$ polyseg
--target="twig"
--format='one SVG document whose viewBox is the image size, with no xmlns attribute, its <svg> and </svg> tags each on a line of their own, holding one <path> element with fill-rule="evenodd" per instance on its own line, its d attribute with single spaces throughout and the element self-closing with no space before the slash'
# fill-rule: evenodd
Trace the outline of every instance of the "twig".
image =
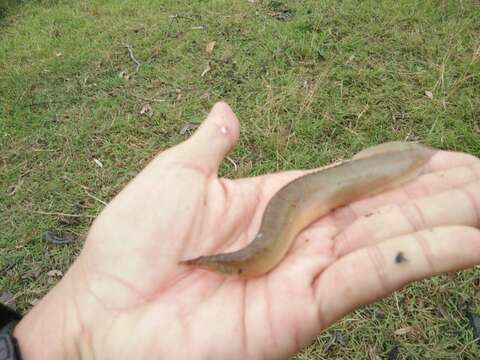
<svg viewBox="0 0 480 360">
<path fill-rule="evenodd" d="M 141 64 L 135 57 L 133 53 L 133 51 L 130 45 L 127 44 L 123 45 L 127 48 L 131 59 L 135 62 L 136 66 L 136 68 L 135 72 L 138 72 L 139 68 L 140 68 Z"/>
<path fill-rule="evenodd" d="M 238 169 L 237 165 L 228 155 L 226 158 L 234 167 L 234 171 L 237 171 Z"/>
<path fill-rule="evenodd" d="M 82 188 L 88 196 L 101 203 L 105 205 L 109 205 L 106 202 L 100 199 L 89 192 L 90 189 L 86 186 L 80 183 L 75 180 L 70 178 L 67 174 L 64 174 L 64 178 L 74 183 Z"/>
<path fill-rule="evenodd" d="M 73 217 L 78 218 L 82 217 L 91 218 L 96 218 L 96 216 L 91 215 L 75 214 L 71 214 L 59 212 L 47 212 L 39 210 L 31 210 L 32 212 L 45 215 L 54 215 L 68 217 Z"/>
<path fill-rule="evenodd" d="M 106 202 L 102 200 L 90 193 L 85 189 L 84 189 L 87 195 L 97 201 L 101 203 L 106 206 L 109 205 Z"/>
<path fill-rule="evenodd" d="M 52 101 L 43 101 L 33 102 L 29 104 L 26 104 L 20 105 L 25 108 L 28 107 L 32 107 L 46 105 L 56 104 L 65 103 L 65 101 L 63 100 L 56 100 Z"/>
<path fill-rule="evenodd" d="M 369 107 L 368 103 L 358 115 L 357 113 L 357 124 L 359 119 L 360 121 L 360 119 L 366 112 L 369 108 Z"/>
<path fill-rule="evenodd" d="M 141 100 L 153 102 L 165 102 L 169 100 L 165 99 L 158 99 L 146 97 L 143 97 L 132 93 L 131 95 L 136 98 L 140 99 Z"/>
<path fill-rule="evenodd" d="M 369 106 L 367 103 L 361 112 L 357 114 L 357 118 L 355 122 L 355 128 L 357 128 L 360 120 L 364 114 L 368 111 L 369 107 Z"/>
<path fill-rule="evenodd" d="M 194 17 L 191 17 L 187 15 L 175 14 L 171 14 L 173 15 L 169 15 L 170 20 L 171 19 L 174 19 L 181 18 L 189 20 L 195 20 Z"/>
</svg>

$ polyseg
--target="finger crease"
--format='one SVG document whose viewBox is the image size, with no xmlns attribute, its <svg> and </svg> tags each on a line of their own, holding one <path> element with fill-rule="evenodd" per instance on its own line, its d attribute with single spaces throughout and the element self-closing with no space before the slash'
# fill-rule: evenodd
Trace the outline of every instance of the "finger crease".
<svg viewBox="0 0 480 360">
<path fill-rule="evenodd" d="M 199 165 L 193 164 L 188 162 L 176 161 L 170 161 L 166 164 L 169 165 L 177 166 L 184 170 L 188 170 L 196 173 L 199 175 L 206 177 L 212 172 L 212 169 L 203 167 Z"/>
<path fill-rule="evenodd" d="M 341 227 L 347 224 L 353 223 L 359 216 L 356 211 L 355 211 L 351 205 L 347 205 L 345 206 L 340 208 L 333 211 L 332 216 L 333 214 L 334 224 L 337 226 Z"/>
<path fill-rule="evenodd" d="M 344 230 L 334 238 L 333 245 L 333 255 L 336 260 L 351 248 L 350 244 L 351 242 L 350 238 L 347 234 L 347 230 Z"/>
<path fill-rule="evenodd" d="M 404 206 L 399 206 L 401 212 L 407 221 L 410 225 L 413 231 L 417 231 L 423 229 L 426 223 L 423 213 L 420 209 L 416 203 L 412 202 Z"/>
<path fill-rule="evenodd" d="M 418 243 L 422 250 L 425 260 L 430 272 L 432 273 L 436 273 L 435 270 L 436 269 L 433 260 L 433 254 L 427 240 L 421 231 L 414 234 L 416 238 Z"/>
<path fill-rule="evenodd" d="M 383 254 L 378 246 L 374 245 L 366 249 L 368 256 L 370 259 L 379 280 L 380 285 L 385 295 L 391 293 L 390 288 L 387 284 L 387 282 L 384 270 L 386 266 L 386 262 Z"/>
<path fill-rule="evenodd" d="M 198 219 L 200 214 L 199 212 L 195 212 L 190 222 L 189 226 L 188 226 L 182 241 L 181 244 L 179 251 L 180 256 L 183 256 L 184 253 L 189 250 L 190 245 L 191 241 L 193 238 L 192 234 L 197 233 L 197 226 L 199 222 Z M 204 197 L 204 202 L 206 202 L 205 198 Z"/>
<path fill-rule="evenodd" d="M 231 204 L 231 200 L 229 194 L 229 192 L 227 186 L 227 180 L 223 179 L 218 179 L 223 194 L 225 206 L 224 214 L 228 214 L 229 209 Z"/>
<path fill-rule="evenodd" d="M 476 219 L 476 224 L 479 225 L 480 223 L 480 210 L 475 199 L 475 197 L 468 188 L 465 188 L 461 189 L 470 202 L 474 212 Z"/>
<path fill-rule="evenodd" d="M 420 196 L 422 197 L 430 194 L 431 192 L 430 187 L 426 186 L 422 180 L 424 179 L 420 176 L 418 182 L 413 182 L 403 187 L 403 191 L 406 196 L 408 200 L 414 199 Z"/>
</svg>

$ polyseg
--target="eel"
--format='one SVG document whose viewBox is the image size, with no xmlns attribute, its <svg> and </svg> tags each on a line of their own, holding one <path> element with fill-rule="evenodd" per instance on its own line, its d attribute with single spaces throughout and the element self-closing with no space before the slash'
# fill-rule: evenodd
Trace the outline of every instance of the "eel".
<svg viewBox="0 0 480 360">
<path fill-rule="evenodd" d="M 253 277 L 265 274 L 277 266 L 286 255 L 293 241 L 297 235 L 314 222 L 331 211 L 347 204 L 382 192 L 411 180 L 420 174 L 423 167 L 435 152 L 433 148 L 412 142 L 388 142 L 362 150 L 351 159 L 329 167 L 311 172 L 288 183 L 271 198 L 265 209 L 259 229 L 254 239 L 245 247 L 237 251 L 195 258 L 181 261 L 182 264 L 206 269 L 223 274 L 236 274 L 242 277 Z"/>
</svg>

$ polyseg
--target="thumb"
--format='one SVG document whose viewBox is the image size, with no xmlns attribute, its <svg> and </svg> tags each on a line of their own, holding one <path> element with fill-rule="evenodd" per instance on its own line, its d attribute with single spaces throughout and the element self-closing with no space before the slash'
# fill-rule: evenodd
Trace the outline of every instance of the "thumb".
<svg viewBox="0 0 480 360">
<path fill-rule="evenodd" d="M 199 169 L 207 175 L 216 173 L 220 164 L 226 155 L 234 147 L 238 140 L 239 134 L 239 121 L 229 105 L 224 102 L 217 102 L 213 107 L 207 117 L 195 132 L 188 140 L 176 147 L 174 156 L 176 160 Z"/>
</svg>

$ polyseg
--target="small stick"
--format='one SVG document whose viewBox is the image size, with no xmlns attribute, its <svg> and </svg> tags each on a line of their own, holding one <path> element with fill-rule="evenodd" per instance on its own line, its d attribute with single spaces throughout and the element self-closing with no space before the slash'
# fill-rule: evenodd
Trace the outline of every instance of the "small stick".
<svg viewBox="0 0 480 360">
<path fill-rule="evenodd" d="M 96 216 L 91 215 L 75 214 L 71 214 L 59 212 L 47 212 L 39 210 L 32 210 L 32 212 L 45 215 L 55 215 L 69 217 L 81 217 L 92 218 L 96 218 Z"/>
<path fill-rule="evenodd" d="M 135 62 L 136 66 L 136 68 L 135 72 L 138 72 L 139 68 L 140 68 L 141 64 L 135 57 L 133 53 L 133 51 L 130 45 L 127 44 L 123 45 L 127 48 L 131 59 Z"/>
<path fill-rule="evenodd" d="M 85 192 L 88 196 L 101 203 L 104 205 L 108 205 L 107 203 L 89 192 L 90 189 L 86 186 L 70 178 L 66 175 L 64 177 L 70 181 L 71 181 L 81 187 Z"/>
<path fill-rule="evenodd" d="M 90 193 L 84 188 L 85 191 L 88 196 L 101 203 L 106 206 L 109 205 L 106 202 L 97 197 Z"/>
<path fill-rule="evenodd" d="M 57 101 L 53 100 L 55 101 L 45 101 L 33 102 L 29 104 L 21 105 L 24 107 L 31 107 L 45 105 L 58 104 L 63 103 L 66 101 L 55 100 Z"/>
<path fill-rule="evenodd" d="M 238 169 L 237 164 L 228 156 L 225 158 L 234 166 L 234 170 L 237 171 Z"/>
<path fill-rule="evenodd" d="M 165 99 L 160 99 L 145 97 L 140 96 L 132 93 L 131 95 L 136 98 L 140 99 L 141 100 L 155 102 L 165 102 L 169 100 Z"/>
</svg>

